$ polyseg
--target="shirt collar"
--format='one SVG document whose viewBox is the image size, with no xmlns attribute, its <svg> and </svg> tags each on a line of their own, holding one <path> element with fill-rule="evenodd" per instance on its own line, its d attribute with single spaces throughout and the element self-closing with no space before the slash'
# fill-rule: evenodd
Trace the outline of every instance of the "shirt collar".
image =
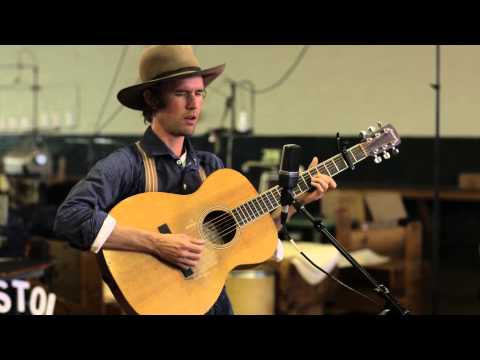
<svg viewBox="0 0 480 360">
<path fill-rule="evenodd" d="M 164 142 L 154 133 L 150 125 L 146 130 L 143 137 L 140 141 L 142 148 L 146 151 L 147 155 L 152 157 L 156 156 L 169 155 L 175 159 L 179 159 L 172 152 Z M 193 160 L 194 164 L 198 164 L 198 159 L 195 151 L 191 143 L 190 138 L 186 137 L 185 138 L 184 146 L 187 153 L 187 158 Z"/>
</svg>

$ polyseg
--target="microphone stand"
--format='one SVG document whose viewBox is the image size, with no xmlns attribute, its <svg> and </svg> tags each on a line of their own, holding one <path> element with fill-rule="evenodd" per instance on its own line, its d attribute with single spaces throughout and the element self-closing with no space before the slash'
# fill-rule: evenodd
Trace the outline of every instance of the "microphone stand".
<svg viewBox="0 0 480 360">
<path fill-rule="evenodd" d="M 357 262 L 326 228 L 321 219 L 313 217 L 309 211 L 305 207 L 305 206 L 296 201 L 292 191 L 288 189 L 282 189 L 282 195 L 290 205 L 293 205 L 298 212 L 303 214 L 309 221 L 311 221 L 317 231 L 322 233 L 339 252 L 358 270 L 362 273 L 369 282 L 373 285 L 374 291 L 384 298 L 385 302 L 385 309 L 378 315 L 386 315 L 392 311 L 397 315 L 408 315 L 410 312 L 402 307 L 392 295 L 389 289 L 385 286 L 379 283 Z M 286 240 L 290 239 L 285 222 L 282 218 L 282 227 L 279 233 L 280 240 Z"/>
<path fill-rule="evenodd" d="M 231 95 L 227 101 L 229 107 L 231 112 L 231 121 L 230 128 L 228 134 L 227 146 L 226 163 L 226 168 L 233 168 L 233 147 L 234 139 L 236 124 L 236 97 L 237 83 L 234 81 L 230 81 L 231 91 Z"/>
<path fill-rule="evenodd" d="M 432 314 L 437 314 L 439 306 L 438 297 L 439 293 L 438 289 L 439 277 L 439 235 L 440 213 L 439 188 L 440 182 L 440 99 L 441 86 L 440 81 L 440 45 L 436 45 L 436 83 L 430 85 L 435 92 L 435 97 L 436 101 L 435 106 L 435 126 L 434 149 L 434 166 L 433 187 L 434 191 L 433 202 L 433 216 L 432 257 Z"/>
</svg>

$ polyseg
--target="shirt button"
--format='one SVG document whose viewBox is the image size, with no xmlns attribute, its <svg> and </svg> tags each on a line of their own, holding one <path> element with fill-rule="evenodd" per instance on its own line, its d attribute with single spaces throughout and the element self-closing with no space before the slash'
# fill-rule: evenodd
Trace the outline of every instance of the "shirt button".
<svg viewBox="0 0 480 360">
<path fill-rule="evenodd" d="M 187 184 L 183 184 L 183 190 L 186 191 L 187 189 Z"/>
<path fill-rule="evenodd" d="M 177 165 L 181 166 L 182 165 L 182 161 L 180 160 L 181 159 L 177 160 Z"/>
</svg>

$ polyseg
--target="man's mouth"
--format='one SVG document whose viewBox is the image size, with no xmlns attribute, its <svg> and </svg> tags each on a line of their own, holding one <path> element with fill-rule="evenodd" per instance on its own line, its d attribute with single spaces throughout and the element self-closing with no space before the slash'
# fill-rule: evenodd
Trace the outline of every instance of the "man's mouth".
<svg viewBox="0 0 480 360">
<path fill-rule="evenodd" d="M 185 116 L 184 119 L 189 121 L 193 121 L 197 120 L 197 116 L 195 115 L 187 115 L 189 116 Z"/>
</svg>

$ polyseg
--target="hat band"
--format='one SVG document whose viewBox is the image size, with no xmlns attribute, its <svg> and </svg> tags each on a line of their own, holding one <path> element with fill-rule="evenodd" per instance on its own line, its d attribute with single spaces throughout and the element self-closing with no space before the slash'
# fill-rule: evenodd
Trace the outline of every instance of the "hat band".
<svg viewBox="0 0 480 360">
<path fill-rule="evenodd" d="M 163 73 L 153 78 L 153 80 L 166 78 L 171 77 L 178 75 L 181 75 L 189 73 L 197 72 L 201 71 L 201 68 L 197 67 L 185 67 L 183 68 L 177 69 L 173 71 Z"/>
</svg>

